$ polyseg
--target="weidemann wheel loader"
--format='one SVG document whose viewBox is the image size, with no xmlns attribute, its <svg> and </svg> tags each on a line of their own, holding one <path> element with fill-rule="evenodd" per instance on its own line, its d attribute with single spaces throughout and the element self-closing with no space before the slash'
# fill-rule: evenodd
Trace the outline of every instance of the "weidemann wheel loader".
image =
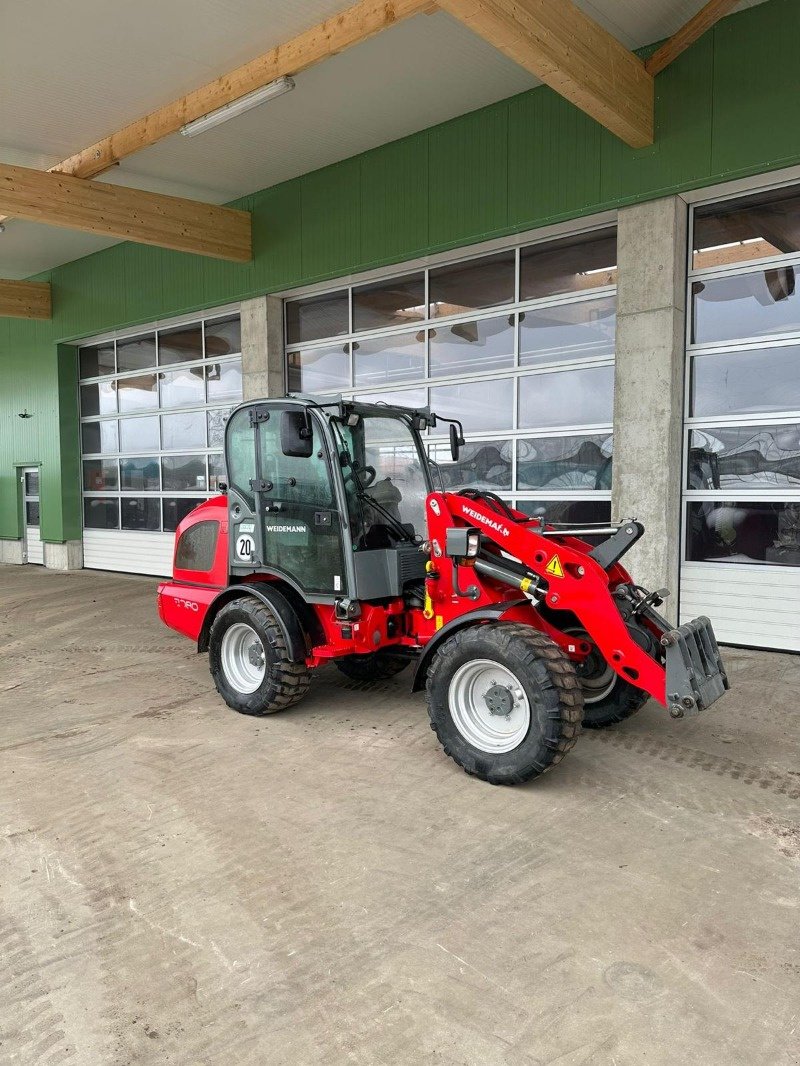
<svg viewBox="0 0 800 1066">
<path fill-rule="evenodd" d="M 498 495 L 473 489 L 442 492 L 436 465 L 426 456 L 422 433 L 447 420 L 454 462 L 464 441 L 461 424 L 422 409 L 291 396 L 239 405 L 226 425 L 225 450 L 229 484 L 222 495 L 198 506 L 177 527 L 173 579 L 158 588 L 161 620 L 207 650 L 214 682 L 225 703 L 240 713 L 262 715 L 290 708 L 308 692 L 311 670 L 331 661 L 347 676 L 360 681 L 386 679 L 414 663 L 413 690 L 426 689 L 431 725 L 447 754 L 469 773 L 495 784 L 517 784 L 548 771 L 574 746 L 582 727 L 605 727 L 633 715 L 651 696 L 678 718 L 707 709 L 729 686 L 710 621 L 703 616 L 674 629 L 657 611 L 665 591 L 649 592 L 635 584 L 619 561 L 645 531 L 634 518 L 606 528 L 554 528 L 509 507 Z"/>
</svg>

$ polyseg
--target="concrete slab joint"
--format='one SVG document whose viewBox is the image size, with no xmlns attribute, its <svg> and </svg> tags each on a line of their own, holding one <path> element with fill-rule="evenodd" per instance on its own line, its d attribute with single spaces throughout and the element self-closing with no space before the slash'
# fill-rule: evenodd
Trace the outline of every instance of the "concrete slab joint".
<svg viewBox="0 0 800 1066">
<path fill-rule="evenodd" d="M 622 208 L 618 217 L 618 279 L 614 421 L 614 465 L 612 508 L 615 517 L 635 516 L 645 524 L 647 535 L 630 553 L 631 568 L 638 582 L 651 588 L 667 585 L 673 594 L 667 605 L 669 618 L 676 620 L 680 549 L 682 421 L 688 205 L 678 196 Z"/>
</svg>

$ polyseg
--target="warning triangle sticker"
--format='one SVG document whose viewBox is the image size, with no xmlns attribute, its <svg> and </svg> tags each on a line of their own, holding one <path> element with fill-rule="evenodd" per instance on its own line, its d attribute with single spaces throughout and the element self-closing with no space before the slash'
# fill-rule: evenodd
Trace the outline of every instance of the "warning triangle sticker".
<svg viewBox="0 0 800 1066">
<path fill-rule="evenodd" d="M 564 578 L 564 573 L 562 565 L 558 555 L 553 555 L 550 561 L 545 568 L 545 572 L 551 576 L 559 578 Z"/>
</svg>

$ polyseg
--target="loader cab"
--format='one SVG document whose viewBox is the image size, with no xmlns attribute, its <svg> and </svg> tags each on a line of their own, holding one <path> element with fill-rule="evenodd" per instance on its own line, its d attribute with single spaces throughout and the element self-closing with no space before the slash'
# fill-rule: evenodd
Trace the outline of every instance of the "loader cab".
<svg viewBox="0 0 800 1066">
<path fill-rule="evenodd" d="M 429 413 L 371 404 L 294 397 L 243 404 L 232 414 L 226 429 L 231 576 L 235 580 L 258 572 L 285 579 L 310 602 L 329 602 L 342 598 L 374 601 L 395 598 L 423 579 L 425 558 L 419 548 L 425 534 L 425 502 L 431 487 L 429 468 L 419 432 L 431 419 Z"/>
</svg>

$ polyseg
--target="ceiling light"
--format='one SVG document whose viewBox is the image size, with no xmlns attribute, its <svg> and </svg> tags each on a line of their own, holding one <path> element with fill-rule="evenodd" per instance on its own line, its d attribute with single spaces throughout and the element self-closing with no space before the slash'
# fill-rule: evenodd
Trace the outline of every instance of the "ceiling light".
<svg viewBox="0 0 800 1066">
<path fill-rule="evenodd" d="M 182 135 L 190 137 L 200 134 L 252 109 L 269 100 L 284 94 L 292 90 L 295 84 L 292 78 L 284 76 L 266 85 L 183 126 L 180 131 Z"/>
</svg>

